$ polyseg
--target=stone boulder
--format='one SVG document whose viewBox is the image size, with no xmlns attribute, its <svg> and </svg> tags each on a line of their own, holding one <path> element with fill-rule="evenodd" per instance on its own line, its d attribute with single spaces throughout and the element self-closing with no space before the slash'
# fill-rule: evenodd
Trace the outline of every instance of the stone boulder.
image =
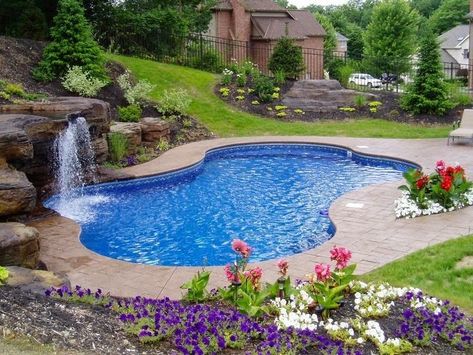
<svg viewBox="0 0 473 355">
<path fill-rule="evenodd" d="M 170 134 L 170 124 L 166 121 L 153 117 L 146 117 L 141 120 L 142 138 L 143 141 L 153 143 L 157 141 L 163 137 L 168 137 Z"/>
<path fill-rule="evenodd" d="M 117 122 L 110 127 L 110 133 L 118 133 L 123 134 L 126 138 L 128 143 L 127 150 L 128 155 L 136 154 L 138 146 L 140 146 L 142 141 L 142 132 L 140 123 L 122 122 Z"/>
<path fill-rule="evenodd" d="M 319 112 L 325 112 L 336 111 L 340 107 L 353 106 L 355 96 L 360 95 L 364 95 L 369 100 L 376 100 L 377 96 L 370 93 L 360 92 L 353 90 L 344 89 L 337 80 L 301 80 L 295 82 L 289 91 L 284 95 L 283 104 L 292 108 L 298 108 L 306 111 Z"/>
<path fill-rule="evenodd" d="M 38 263 L 40 246 L 39 241 L 39 232 L 34 228 L 25 226 L 23 223 L 0 223 L 0 265 L 5 266 L 20 266 L 30 268 L 36 267 Z"/>
<path fill-rule="evenodd" d="M 21 214 L 32 211 L 36 205 L 36 190 L 24 173 L 10 168 L 4 161 L 0 161 L 0 217 L 4 216 Z"/>
<path fill-rule="evenodd" d="M 23 290 L 36 293 L 43 294 L 45 290 L 53 286 L 57 288 L 66 285 L 70 290 L 70 281 L 64 276 L 59 275 L 52 272 L 41 270 L 33 270 L 16 266 L 7 267 L 9 274 L 6 284 L 12 287 L 17 287 Z"/>
</svg>

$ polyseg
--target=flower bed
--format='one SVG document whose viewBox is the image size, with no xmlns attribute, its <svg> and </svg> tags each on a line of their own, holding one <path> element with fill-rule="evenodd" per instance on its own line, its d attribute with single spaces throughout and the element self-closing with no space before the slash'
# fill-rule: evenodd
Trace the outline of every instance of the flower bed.
<svg viewBox="0 0 473 355">
<path fill-rule="evenodd" d="M 334 247 L 331 252 L 331 259 L 336 263 L 332 272 L 330 264 L 316 264 L 307 281 L 299 281 L 292 285 L 287 274 L 289 264 L 283 260 L 277 263 L 281 276 L 275 284 L 261 285 L 261 268 L 246 269 L 251 249 L 244 241 L 236 240 L 231 244 L 236 253 L 235 262 L 227 266 L 224 271 L 231 283 L 229 287 L 207 292 L 206 287 L 211 273 L 201 272 L 182 287 L 188 291 L 183 301 L 137 297 L 130 299 L 115 299 L 103 294 L 100 290 L 96 292 L 78 287 L 73 290 L 63 288 L 47 290 L 47 295 L 54 298 L 103 306 L 115 314 L 127 332 L 137 337 L 145 344 L 160 344 L 166 349 L 171 348 L 181 354 L 211 354 L 229 350 L 252 354 L 290 354 L 311 353 L 334 354 L 398 354 L 410 352 L 441 354 L 471 350 L 473 334 L 473 319 L 469 319 L 455 307 L 444 301 L 424 295 L 420 290 L 411 288 L 396 288 L 386 284 L 368 284 L 351 279 L 356 265 L 347 265 L 352 255 L 347 249 Z"/>
<path fill-rule="evenodd" d="M 403 192 L 402 197 L 395 201 L 395 212 L 397 218 L 411 218 L 424 215 L 428 215 L 447 212 L 473 205 L 473 182 L 467 180 L 465 173 L 464 168 L 459 165 L 453 166 L 448 166 L 442 161 L 438 161 L 434 174 L 426 175 L 419 170 L 412 169 L 403 174 L 407 184 L 399 187 Z"/>
</svg>

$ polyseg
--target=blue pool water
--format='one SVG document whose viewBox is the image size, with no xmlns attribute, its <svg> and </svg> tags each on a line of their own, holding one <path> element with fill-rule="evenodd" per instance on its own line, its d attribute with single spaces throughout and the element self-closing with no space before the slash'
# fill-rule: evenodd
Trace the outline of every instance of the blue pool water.
<svg viewBox="0 0 473 355">
<path fill-rule="evenodd" d="M 90 186 L 66 200 L 56 195 L 46 202 L 47 206 L 79 222 L 82 229 L 80 240 L 87 248 L 104 256 L 137 263 L 172 266 L 224 265 L 234 257 L 230 246 L 232 239 L 241 238 L 253 247 L 252 261 L 259 261 L 286 256 L 312 248 L 329 239 L 335 232 L 327 213 L 330 205 L 341 194 L 367 185 L 400 179 L 402 172 L 412 166 L 404 162 L 363 156 L 335 147 L 295 144 L 266 144 L 229 147 L 208 152 L 204 161 L 190 168 L 169 174 L 136 180 Z"/>
</svg>

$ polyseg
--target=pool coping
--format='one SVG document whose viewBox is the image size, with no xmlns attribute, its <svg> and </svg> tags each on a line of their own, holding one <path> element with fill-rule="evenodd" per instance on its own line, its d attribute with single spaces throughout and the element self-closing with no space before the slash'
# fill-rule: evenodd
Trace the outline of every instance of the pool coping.
<svg viewBox="0 0 473 355">
<path fill-rule="evenodd" d="M 329 215 L 336 229 L 336 236 L 320 246 L 286 258 L 291 265 L 290 272 L 293 277 L 301 278 L 312 271 L 314 262 L 328 262 L 329 249 L 335 244 L 345 246 L 352 250 L 359 273 L 366 272 L 420 248 L 471 232 L 473 226 L 473 209 L 466 209 L 435 216 L 410 220 L 398 220 L 394 219 L 393 202 L 398 194 L 398 181 L 370 186 L 344 194 L 333 202 L 329 210 Z M 179 286 L 191 277 L 200 267 L 174 267 L 141 265 L 109 258 L 95 253 L 85 248 L 79 241 L 80 227 L 74 222 L 62 217 L 55 217 L 31 223 L 40 230 L 42 248 L 41 257 L 52 271 L 63 272 L 70 278 L 72 283 L 90 287 L 100 287 L 118 296 L 132 296 L 138 293 L 147 296 L 167 296 L 178 298 L 181 294 Z M 150 162 L 120 170 L 133 178 L 153 176 L 185 169 L 202 162 L 210 150 L 245 144 L 314 144 L 334 146 L 367 156 L 417 164 L 421 166 L 433 166 L 428 157 L 414 154 L 423 145 L 429 145 L 441 158 L 446 159 L 460 151 L 468 162 L 462 164 L 473 164 L 468 148 L 460 146 L 447 148 L 443 140 L 410 140 L 327 137 L 251 137 L 247 138 L 225 138 L 191 143 L 172 149 Z M 252 264 L 261 266 L 265 272 L 265 280 L 271 281 L 278 277 L 274 259 Z M 210 287 L 222 286 L 226 284 L 221 267 L 206 267 L 212 271 Z M 360 203 L 364 206 L 358 209 L 346 207 L 350 203 Z M 442 156 L 446 151 L 450 151 L 447 158 Z"/>
</svg>

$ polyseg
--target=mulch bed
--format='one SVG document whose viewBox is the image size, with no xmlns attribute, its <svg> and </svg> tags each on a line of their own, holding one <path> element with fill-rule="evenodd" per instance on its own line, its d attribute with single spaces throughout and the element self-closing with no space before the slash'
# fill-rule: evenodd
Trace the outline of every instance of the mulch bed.
<svg viewBox="0 0 473 355">
<path fill-rule="evenodd" d="M 412 123 L 425 125 L 440 124 L 452 124 L 460 119 L 464 108 L 472 108 L 461 106 L 452 109 L 443 116 L 439 117 L 425 114 L 414 116 L 401 108 L 399 102 L 400 96 L 398 93 L 385 91 L 376 91 L 372 92 L 382 104 L 378 109 L 376 113 L 372 113 L 367 105 L 360 108 L 356 108 L 356 112 L 344 112 L 339 110 L 321 113 L 317 112 L 307 111 L 303 114 L 298 114 L 293 111 L 299 107 L 289 107 L 284 111 L 288 114 L 283 118 L 276 116 L 277 112 L 274 108 L 278 105 L 284 105 L 282 101 L 284 94 L 288 92 L 294 83 L 293 81 L 288 81 L 280 87 L 280 98 L 269 103 L 262 103 L 253 106 L 252 101 L 259 100 L 255 93 L 245 94 L 245 100 L 237 100 L 236 97 L 240 95 L 236 90 L 243 89 L 247 91 L 251 84 L 251 79 L 245 88 L 236 87 L 235 83 L 228 85 L 217 84 L 213 92 L 224 101 L 242 110 L 250 113 L 283 121 L 294 121 L 317 122 L 329 120 L 366 119 L 366 118 L 383 119 L 403 123 Z M 221 87 L 228 87 L 230 90 L 230 95 L 224 98 L 219 91 Z M 267 109 L 272 107 L 272 111 Z M 355 107 L 354 104 L 350 107 Z"/>
</svg>

